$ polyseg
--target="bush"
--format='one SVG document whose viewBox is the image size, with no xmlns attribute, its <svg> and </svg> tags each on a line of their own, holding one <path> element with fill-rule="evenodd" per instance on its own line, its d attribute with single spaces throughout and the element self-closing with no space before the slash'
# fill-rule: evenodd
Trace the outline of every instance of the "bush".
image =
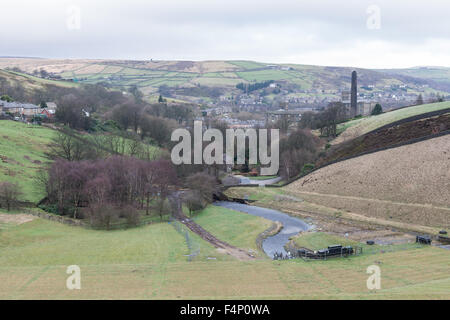
<svg viewBox="0 0 450 320">
<path fill-rule="evenodd" d="M 378 115 L 382 113 L 383 112 L 382 108 L 380 104 L 376 104 L 373 110 L 372 111 L 371 115 Z"/>
<path fill-rule="evenodd" d="M 5 182 L 1 182 L 0 185 L 0 207 L 6 208 L 8 212 L 9 211 L 14 208 L 18 208 L 20 204 L 19 200 L 18 199 L 22 193 L 19 186 L 15 183 Z"/>
<path fill-rule="evenodd" d="M 315 167 L 314 164 L 313 164 L 308 163 L 304 165 L 301 171 L 301 175 L 304 175 L 312 171 L 314 168 Z"/>
<path fill-rule="evenodd" d="M 55 214 L 59 215 L 58 208 L 59 207 L 55 204 L 42 204 L 38 206 L 41 209 L 49 213 Z"/>
<path fill-rule="evenodd" d="M 10 96 L 6 95 L 2 95 L 0 98 L 0 100 L 8 102 L 12 102 L 14 101 Z"/>
<path fill-rule="evenodd" d="M 189 215 L 191 216 L 196 212 L 202 210 L 206 207 L 205 203 L 198 197 L 197 198 L 194 194 L 190 194 L 185 200 L 185 203 L 187 207 L 189 210 Z"/>
<path fill-rule="evenodd" d="M 158 198 L 156 202 L 157 210 L 161 220 L 161 222 L 164 215 L 165 214 L 170 214 L 172 209 L 167 199 L 159 198 Z"/>
<path fill-rule="evenodd" d="M 197 197 L 208 202 L 213 202 L 213 194 L 217 191 L 218 187 L 217 181 L 215 177 L 203 172 L 193 174 L 186 179 L 186 184 L 190 189 L 195 190 Z"/>
<path fill-rule="evenodd" d="M 98 228 L 104 228 L 108 231 L 110 229 L 112 224 L 118 220 L 120 214 L 120 210 L 110 205 L 106 204 L 95 204 L 88 208 L 88 214 L 91 226 Z"/>
<path fill-rule="evenodd" d="M 138 226 L 139 225 L 141 221 L 140 218 L 140 212 L 133 207 L 129 206 L 127 207 L 122 209 L 123 216 L 126 218 L 127 224 L 130 227 Z"/>
</svg>

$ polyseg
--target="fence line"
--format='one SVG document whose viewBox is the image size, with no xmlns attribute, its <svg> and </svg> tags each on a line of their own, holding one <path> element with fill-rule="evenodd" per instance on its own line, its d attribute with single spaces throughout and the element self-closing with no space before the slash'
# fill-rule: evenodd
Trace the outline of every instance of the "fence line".
<svg viewBox="0 0 450 320">
<path fill-rule="evenodd" d="M 177 220 L 172 217 L 171 216 L 169 223 L 171 225 L 175 228 L 175 230 L 185 238 L 185 241 L 189 250 L 188 261 L 192 261 L 200 252 L 200 245 L 190 236 L 189 231 L 184 225 Z"/>
</svg>

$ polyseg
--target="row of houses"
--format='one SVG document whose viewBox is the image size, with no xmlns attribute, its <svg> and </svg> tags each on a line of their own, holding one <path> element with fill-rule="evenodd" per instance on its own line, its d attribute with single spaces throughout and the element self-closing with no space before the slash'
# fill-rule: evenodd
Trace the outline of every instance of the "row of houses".
<svg viewBox="0 0 450 320">
<path fill-rule="evenodd" d="M 47 107 L 43 108 L 37 105 L 29 103 L 13 102 L 0 101 L 0 113 L 7 113 L 11 114 L 15 116 L 20 116 L 26 118 L 31 118 L 38 115 L 45 116 L 51 119 L 54 115 L 57 107 L 55 103 L 51 102 L 46 103 Z"/>
</svg>

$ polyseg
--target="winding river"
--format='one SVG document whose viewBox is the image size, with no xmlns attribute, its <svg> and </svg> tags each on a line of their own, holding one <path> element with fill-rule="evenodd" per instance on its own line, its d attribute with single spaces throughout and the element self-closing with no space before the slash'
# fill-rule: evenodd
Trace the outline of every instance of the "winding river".
<svg viewBox="0 0 450 320">
<path fill-rule="evenodd" d="M 286 214 L 276 210 L 232 202 L 224 201 L 214 202 L 215 205 L 242 212 L 261 217 L 273 221 L 278 221 L 283 224 L 283 228 L 277 235 L 270 236 L 263 240 L 262 247 L 265 253 L 272 259 L 276 251 L 285 255 L 287 254 L 283 246 L 289 241 L 289 238 L 303 231 L 306 231 L 312 228 L 309 224 L 298 218 L 292 217 Z"/>
</svg>

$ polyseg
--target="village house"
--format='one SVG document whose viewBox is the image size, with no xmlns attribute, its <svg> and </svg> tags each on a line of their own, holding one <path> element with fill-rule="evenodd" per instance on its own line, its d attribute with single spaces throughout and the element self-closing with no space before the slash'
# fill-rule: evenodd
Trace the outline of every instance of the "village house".
<svg viewBox="0 0 450 320">
<path fill-rule="evenodd" d="M 22 110 L 22 106 L 19 104 L 15 102 L 12 102 L 0 101 L 0 105 L 2 105 L 2 109 L 5 113 L 16 114 L 21 114 Z"/>
<path fill-rule="evenodd" d="M 26 117 L 32 117 L 36 115 L 41 113 L 42 109 L 41 107 L 33 104 L 23 104 L 22 106 L 22 110 L 21 114 Z"/>
<path fill-rule="evenodd" d="M 26 117 L 27 118 L 31 118 L 37 115 L 43 115 L 49 118 L 53 117 L 57 109 L 57 105 L 53 102 L 48 102 L 46 108 L 41 108 L 41 106 L 29 103 L 13 102 L 0 101 L 0 112 L 7 113 L 18 116 Z"/>
</svg>

